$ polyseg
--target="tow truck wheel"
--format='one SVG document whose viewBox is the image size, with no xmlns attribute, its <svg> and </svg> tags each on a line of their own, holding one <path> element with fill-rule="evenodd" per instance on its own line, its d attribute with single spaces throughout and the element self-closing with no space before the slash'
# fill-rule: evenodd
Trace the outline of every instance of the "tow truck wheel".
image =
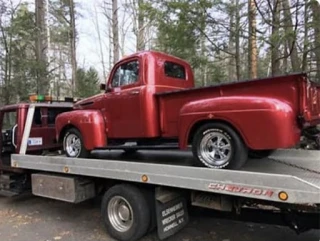
<svg viewBox="0 0 320 241">
<path fill-rule="evenodd" d="M 135 186 L 127 184 L 120 184 L 112 187 L 105 193 L 102 201 L 101 212 L 103 221 L 106 229 L 109 234 L 114 238 L 121 241 L 133 241 L 139 239 L 147 233 L 150 225 L 151 219 L 151 212 L 146 196 L 142 191 Z"/>
<path fill-rule="evenodd" d="M 192 147 L 193 154 L 197 161 L 197 165 L 205 166 L 210 168 L 223 169 L 221 168 L 230 169 L 240 169 L 244 165 L 248 158 L 248 149 L 244 143 L 241 138 L 232 128 L 227 125 L 223 123 L 209 123 L 200 127 L 196 132 L 193 140 Z"/>
<path fill-rule="evenodd" d="M 83 142 L 83 139 L 81 134 L 80 131 L 74 128 L 68 129 L 64 137 L 63 143 L 63 147 L 65 152 L 68 157 L 79 158 L 85 158 L 89 157 L 90 153 L 89 151 L 85 149 Z"/>
</svg>

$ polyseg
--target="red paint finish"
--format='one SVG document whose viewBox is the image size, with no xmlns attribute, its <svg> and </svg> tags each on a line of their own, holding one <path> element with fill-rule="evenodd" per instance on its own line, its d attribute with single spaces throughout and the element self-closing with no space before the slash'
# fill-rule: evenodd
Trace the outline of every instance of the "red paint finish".
<svg viewBox="0 0 320 241">
<path fill-rule="evenodd" d="M 304 80 L 303 75 L 289 75 L 256 81 L 244 82 L 226 85 L 184 91 L 179 93 L 168 94 L 159 96 L 162 113 L 164 136 L 171 136 L 179 135 L 180 147 L 186 148 L 190 128 L 197 122 L 208 119 L 209 114 L 212 114 L 211 120 L 222 120 L 231 124 L 241 135 L 249 147 L 253 149 L 266 149 L 285 148 L 294 146 L 299 140 L 301 131 L 298 127 L 298 116 L 303 116 L 307 109 L 307 106 L 303 107 L 299 102 L 302 89 L 300 89 Z M 320 109 L 313 109 L 314 113 L 313 120 L 319 124 L 320 117 L 315 114 L 320 113 Z M 306 121 L 310 120 L 304 116 Z M 175 128 L 179 125 L 179 129 Z"/>
<path fill-rule="evenodd" d="M 59 113 L 72 110 L 72 104 L 64 103 L 53 104 L 49 104 L 45 103 L 41 104 L 38 103 L 35 108 L 35 112 L 29 138 L 42 138 L 42 144 L 36 145 L 28 145 L 27 149 L 27 153 L 35 153 L 39 151 L 61 149 L 61 143 L 56 142 L 55 133 L 55 116 Z M 12 122 L 11 131 L 14 124 L 18 126 L 15 129 L 15 143 L 17 147 L 15 148 L 13 144 L 3 143 L 3 135 L 0 136 L 0 170 L 12 170 L 7 166 L 9 165 L 8 160 L 4 161 L 5 158 L 10 157 L 10 154 L 15 153 L 19 153 L 20 149 L 27 116 L 30 103 L 19 103 L 21 104 L 8 105 L 0 108 L 0 126 L 3 131 L 8 131 L 3 128 L 4 119 L 7 114 L 12 113 L 16 113 L 16 118 L 11 120 Z M 6 167 L 4 163 L 4 162 L 6 162 Z"/>
<path fill-rule="evenodd" d="M 229 123 L 241 135 L 248 147 L 255 149 L 271 149 L 291 147 L 298 143 L 302 128 L 315 125 L 320 123 L 320 99 L 319 88 L 309 81 L 304 74 L 294 74 L 285 76 L 273 77 L 258 80 L 230 83 L 202 88 L 194 88 L 194 78 L 192 70 L 188 63 L 176 57 L 153 51 L 145 51 L 128 56 L 117 63 L 112 70 L 106 84 L 107 88 L 104 93 L 79 101 L 75 106 L 76 111 L 60 115 L 57 121 L 57 135 L 61 134 L 62 129 L 69 125 L 71 120 L 73 125 L 79 129 L 84 137 L 86 147 L 90 150 L 107 145 L 107 139 L 135 140 L 153 138 L 164 140 L 168 138 L 178 140 L 182 149 L 187 146 L 193 127 L 200 121 L 223 121 Z M 129 79 L 134 75 L 134 81 L 116 87 L 112 85 L 113 78 L 117 81 L 119 72 Z M 127 67 L 132 63 L 139 65 L 138 69 Z M 184 74 L 180 73 L 178 65 L 182 66 L 185 70 Z M 126 78 L 120 77 L 122 81 Z M 300 124 L 298 118 L 302 120 Z"/>
<path fill-rule="evenodd" d="M 284 148 L 295 145 L 300 140 L 300 131 L 296 123 L 295 113 L 289 105 L 277 99 L 257 97 L 223 97 L 219 98 L 193 102 L 184 106 L 181 111 L 179 122 L 179 132 L 180 148 L 186 148 L 188 138 L 190 134 L 189 130 L 197 123 L 204 120 L 221 121 L 227 122 L 237 130 L 243 138 L 248 147 L 252 149 L 267 149 Z"/>
<path fill-rule="evenodd" d="M 63 138 L 62 134 L 68 129 L 73 127 L 78 129 L 81 133 L 83 138 L 84 144 L 87 149 L 91 150 L 94 148 L 102 147 L 106 146 L 106 124 L 102 115 L 100 111 L 96 110 L 73 110 L 75 111 L 66 112 L 59 115 L 56 120 L 57 140 Z"/>
<path fill-rule="evenodd" d="M 153 94 L 166 91 L 181 90 L 194 87 L 194 83 L 193 74 L 190 65 L 186 62 L 178 58 L 161 53 L 152 51 L 148 52 L 143 52 L 132 55 L 125 58 L 115 65 L 107 82 L 107 86 L 109 91 L 83 100 L 76 103 L 74 108 L 78 110 L 100 110 L 107 124 L 104 133 L 109 138 L 115 139 L 120 138 L 128 139 L 129 138 L 154 138 L 161 137 L 159 104 L 157 99 Z M 139 77 L 136 83 L 131 84 L 115 88 L 112 88 L 111 83 L 113 77 L 118 67 L 134 60 L 139 61 Z M 186 76 L 184 80 L 172 78 L 165 75 L 163 66 L 165 61 L 170 61 L 182 65 L 186 71 Z M 101 131 L 101 126 L 94 127 L 93 125 L 85 127 L 80 123 L 81 118 L 86 112 L 79 111 L 72 114 L 75 126 L 85 132 L 92 132 L 97 133 Z M 62 130 L 68 123 L 69 117 L 65 114 L 60 116 L 57 121 L 57 135 L 60 136 Z M 107 142 L 102 140 L 99 135 L 99 141 L 92 138 L 85 138 L 88 147 L 100 148 L 102 144 Z M 98 131 L 93 129 L 98 127 Z M 94 148 L 87 148 L 90 150 Z"/>
</svg>

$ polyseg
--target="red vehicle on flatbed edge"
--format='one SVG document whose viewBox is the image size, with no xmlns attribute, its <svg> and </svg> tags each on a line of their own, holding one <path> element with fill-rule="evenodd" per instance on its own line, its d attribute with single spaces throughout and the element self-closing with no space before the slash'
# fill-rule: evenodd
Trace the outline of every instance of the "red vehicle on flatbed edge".
<svg viewBox="0 0 320 241">
<path fill-rule="evenodd" d="M 31 102 L 4 106 L 0 110 L 0 124 L 3 132 L 0 138 L 0 196 L 11 197 L 32 192 L 33 195 L 72 203 L 78 203 L 97 198 L 101 201 L 101 218 L 106 230 L 111 237 L 119 241 L 138 240 L 145 235 L 156 230 L 158 238 L 162 240 L 174 235 L 185 227 L 189 221 L 189 208 L 193 207 L 210 210 L 221 211 L 240 220 L 239 215 L 255 210 L 260 219 L 253 218 L 252 222 L 287 225 L 298 233 L 305 232 L 311 229 L 318 229 L 320 208 L 319 198 L 320 184 L 319 151 L 286 149 L 277 150 L 268 157 L 258 161 L 254 159 L 249 160 L 241 171 L 200 168 L 189 165 L 193 157 L 190 153 L 167 152 L 133 156 L 134 161 L 124 160 L 121 152 L 105 153 L 98 153 L 97 158 L 72 158 L 60 154 L 64 144 L 56 139 L 56 128 L 58 117 L 69 113 L 88 114 L 79 120 L 80 124 L 94 127 L 99 121 L 98 109 L 86 110 L 73 110 L 73 103 L 58 103 L 37 94 Z M 212 95 L 217 95 L 215 88 L 218 88 L 220 96 L 226 93 L 224 84 L 221 89 L 216 87 L 200 88 L 178 92 L 155 93 L 153 98 L 149 97 L 162 111 L 170 109 L 166 101 L 172 101 L 175 105 L 188 106 L 187 103 L 200 102 L 194 110 L 198 110 L 207 101 L 213 101 L 207 92 L 211 89 Z M 167 143 L 181 141 L 177 138 L 169 138 L 107 138 L 108 145 L 102 149 L 123 149 L 130 152 L 140 148 L 160 148 L 169 148 Z M 288 81 L 287 86 L 293 90 L 292 100 L 296 97 L 297 86 L 308 84 L 308 104 L 311 96 L 318 96 L 312 83 L 308 82 L 302 73 L 288 76 L 275 78 L 284 90 L 283 82 Z M 299 134 L 304 135 L 308 133 L 314 141 L 318 132 L 315 126 L 317 119 L 302 121 L 300 117 Z M 286 118 L 282 112 L 286 104 L 280 104 L 278 109 L 273 110 L 281 121 L 292 116 L 290 109 L 293 103 L 287 95 L 282 101 L 288 105 Z M 159 126 L 165 131 L 174 131 L 167 127 L 167 112 L 159 112 Z M 214 112 L 207 123 L 216 123 L 216 116 L 224 112 Z M 138 141 L 138 146 L 120 145 L 129 140 Z M 273 78 L 265 79 L 266 88 L 275 84 Z M 315 117 L 317 101 L 308 107 Z M 279 103 L 278 94 L 274 88 L 276 101 L 265 103 L 267 107 L 274 103 Z M 73 134 L 74 147 L 78 147 L 81 141 Z M 185 111 L 177 114 L 179 127 Z M 100 95 L 101 101 L 111 93 L 108 89 L 104 94 Z M 240 82 L 238 88 L 242 94 L 247 93 Z M 181 97 L 181 92 L 187 93 L 188 101 Z M 202 91 L 200 100 L 193 92 Z M 145 88 L 159 88 L 146 85 L 141 91 Z M 77 103 L 87 104 L 88 99 Z M 269 102 L 275 97 L 265 97 Z M 152 108 L 147 110 L 156 115 Z M 261 216 L 262 212 L 266 214 L 266 219 Z M 148 128 L 153 127 L 152 123 L 148 123 Z M 145 93 L 141 101 L 149 94 Z M 254 153 L 250 150 L 250 155 L 262 153 Z M 198 112 L 191 112 L 191 117 Z M 293 120 L 294 129 L 297 124 Z M 103 117 L 106 121 L 111 120 Z"/>
<path fill-rule="evenodd" d="M 268 155 L 272 150 L 280 148 L 290 148 L 296 146 L 304 132 L 315 133 L 314 138 L 318 135 L 317 125 L 320 124 L 320 94 L 319 87 L 308 79 L 305 73 L 300 73 L 254 80 L 229 83 L 206 87 L 196 88 L 192 69 L 186 61 L 160 52 L 150 51 L 144 51 L 126 57 L 114 65 L 106 84 L 102 84 L 103 93 L 82 100 L 74 104 L 74 110 L 58 115 L 56 122 L 56 133 L 58 141 L 62 143 L 67 156 L 72 157 L 87 158 L 92 150 L 99 149 L 122 149 L 128 151 L 147 148 L 167 148 L 174 147 L 184 149 L 191 145 L 197 163 L 212 168 L 221 168 L 238 169 L 243 166 L 249 155 Z M 127 142 L 137 142 L 134 146 L 126 145 Z M 177 147 L 167 144 L 178 143 Z"/>
<path fill-rule="evenodd" d="M 18 153 L 20 149 L 27 117 L 28 111 L 30 104 L 41 99 L 41 103 L 38 103 L 35 109 L 33 120 L 28 141 L 27 153 L 39 155 L 44 151 L 53 151 L 61 149 L 62 145 L 55 140 L 55 120 L 58 114 L 63 112 L 72 110 L 73 103 L 67 102 L 54 103 L 48 102 L 42 95 L 32 95 L 30 97 L 31 103 L 23 103 L 7 105 L 1 108 L 0 109 L 0 125 L 2 131 L 0 141 L 0 171 L 14 171 L 18 172 L 22 170 L 11 168 L 10 163 L 11 154 Z"/>
</svg>

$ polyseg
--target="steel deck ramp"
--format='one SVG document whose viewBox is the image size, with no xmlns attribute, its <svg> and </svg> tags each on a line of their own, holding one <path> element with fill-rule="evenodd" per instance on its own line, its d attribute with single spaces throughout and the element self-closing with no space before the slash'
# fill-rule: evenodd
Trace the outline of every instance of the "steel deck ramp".
<svg viewBox="0 0 320 241">
<path fill-rule="evenodd" d="M 18 154 L 12 155 L 11 164 L 13 167 L 51 172 L 113 179 L 182 188 L 193 190 L 239 196 L 250 198 L 296 204 L 320 204 L 320 151 L 283 150 L 276 152 L 268 158 L 257 160 L 249 160 L 242 170 L 218 170 L 189 166 L 186 163 L 192 159 L 192 154 L 184 153 L 180 157 L 183 161 L 181 166 L 176 163 L 163 163 L 155 160 L 151 161 L 139 160 L 134 159 L 134 161 L 113 159 L 90 159 L 68 158 L 64 156 L 44 156 L 24 155 Z M 287 201 L 280 201 L 278 194 L 284 191 L 289 195 Z M 179 154 L 172 152 L 173 157 L 179 160 Z"/>
</svg>

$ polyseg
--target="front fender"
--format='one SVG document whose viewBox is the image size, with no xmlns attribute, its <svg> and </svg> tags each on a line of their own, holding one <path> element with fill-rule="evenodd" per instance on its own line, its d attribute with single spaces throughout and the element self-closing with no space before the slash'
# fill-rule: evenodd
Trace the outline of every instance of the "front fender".
<svg viewBox="0 0 320 241">
<path fill-rule="evenodd" d="M 80 132 L 82 134 L 84 145 L 87 150 L 92 150 L 101 147 L 105 147 L 107 143 L 106 127 L 104 119 L 100 111 L 96 110 L 73 110 L 75 111 L 66 112 L 62 113 L 57 116 L 55 125 L 57 137 L 58 141 L 68 128 L 73 127 L 77 128 Z"/>
<path fill-rule="evenodd" d="M 301 132 L 297 125 L 296 116 L 294 110 L 289 104 L 278 99 L 252 96 L 244 96 L 240 97 L 225 97 L 201 100 L 188 103 L 181 108 L 179 119 L 179 140 L 180 148 L 184 149 L 187 145 L 190 137 L 192 138 L 194 127 L 198 124 L 204 121 L 222 121 L 227 123 L 233 127 L 239 134 L 249 148 L 256 149 L 269 149 L 286 148 L 294 146 L 299 140 Z"/>
</svg>

